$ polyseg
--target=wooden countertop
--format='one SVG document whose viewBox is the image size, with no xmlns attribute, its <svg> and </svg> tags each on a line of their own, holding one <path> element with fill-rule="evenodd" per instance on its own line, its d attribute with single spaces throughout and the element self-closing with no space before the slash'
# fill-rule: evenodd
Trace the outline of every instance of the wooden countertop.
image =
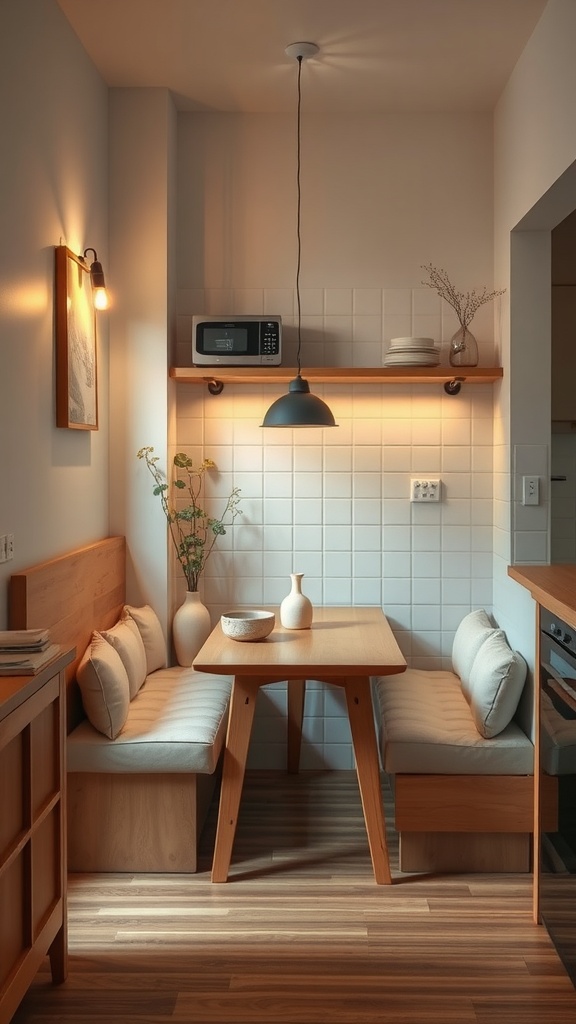
<svg viewBox="0 0 576 1024">
<path fill-rule="evenodd" d="M 576 564 L 558 564 L 556 565 L 517 565 L 508 567 L 508 575 L 517 582 L 528 590 L 536 602 L 562 618 L 570 625 L 576 628 Z"/>
<path fill-rule="evenodd" d="M 26 700 L 39 690 L 43 685 L 57 673 L 71 663 L 75 655 L 75 649 L 62 649 L 58 654 L 35 674 L 10 676 L 0 676 L 0 721 L 10 714 Z"/>
</svg>

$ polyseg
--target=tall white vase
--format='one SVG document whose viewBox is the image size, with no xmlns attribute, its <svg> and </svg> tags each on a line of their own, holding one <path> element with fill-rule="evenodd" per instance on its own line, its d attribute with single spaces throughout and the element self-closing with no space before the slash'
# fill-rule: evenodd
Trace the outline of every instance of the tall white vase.
<svg viewBox="0 0 576 1024">
<path fill-rule="evenodd" d="M 282 601 L 280 607 L 280 619 L 283 626 L 288 629 L 303 629 L 310 628 L 313 616 L 313 609 L 311 601 L 302 593 L 301 584 L 304 573 L 291 573 L 291 591 Z"/>
<path fill-rule="evenodd" d="M 174 616 L 172 626 L 172 634 L 177 660 L 180 666 L 187 667 L 191 666 L 194 659 L 211 632 L 211 623 L 209 611 L 201 601 L 199 593 L 188 591 L 182 604 L 177 610 Z"/>
</svg>

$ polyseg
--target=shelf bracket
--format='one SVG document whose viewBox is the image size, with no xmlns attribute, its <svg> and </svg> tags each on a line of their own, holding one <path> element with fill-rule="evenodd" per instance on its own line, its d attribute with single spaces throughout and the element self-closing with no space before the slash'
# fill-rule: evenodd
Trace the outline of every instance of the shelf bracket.
<svg viewBox="0 0 576 1024">
<path fill-rule="evenodd" d="M 444 389 L 447 395 L 456 395 L 460 392 L 462 384 L 466 378 L 464 377 L 454 377 L 453 379 L 444 383 Z"/>
<path fill-rule="evenodd" d="M 210 379 L 207 384 L 208 390 L 211 395 L 217 395 L 221 394 L 224 389 L 224 382 L 214 379 Z"/>
</svg>

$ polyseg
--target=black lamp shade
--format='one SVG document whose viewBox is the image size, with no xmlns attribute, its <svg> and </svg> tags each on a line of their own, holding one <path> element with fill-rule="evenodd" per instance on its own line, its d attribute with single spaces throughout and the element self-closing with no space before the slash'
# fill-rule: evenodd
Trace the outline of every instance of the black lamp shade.
<svg viewBox="0 0 576 1024">
<path fill-rule="evenodd" d="M 266 412 L 262 425 L 264 427 L 334 427 L 336 424 L 332 413 L 328 406 L 318 397 L 310 393 L 308 382 L 299 375 L 289 383 L 289 393 L 276 400 Z"/>
</svg>

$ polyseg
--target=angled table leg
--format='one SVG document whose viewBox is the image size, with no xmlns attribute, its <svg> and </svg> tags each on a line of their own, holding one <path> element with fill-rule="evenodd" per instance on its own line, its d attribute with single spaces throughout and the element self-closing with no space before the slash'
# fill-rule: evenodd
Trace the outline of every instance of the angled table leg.
<svg viewBox="0 0 576 1024">
<path fill-rule="evenodd" d="M 289 773 L 298 773 L 299 769 L 301 746 L 306 679 L 290 679 L 288 683 L 288 710 L 287 733 L 287 765 Z"/>
<path fill-rule="evenodd" d="M 236 676 L 233 683 L 226 743 L 223 765 L 219 810 L 211 878 L 212 882 L 226 882 L 228 875 L 237 823 L 250 737 L 253 721 L 257 695 L 262 680 L 254 677 Z"/>
<path fill-rule="evenodd" d="M 379 762 L 369 677 L 352 677 L 342 683 L 345 689 L 356 764 L 357 774 L 375 879 L 378 884 L 392 884 L 386 838 L 379 770 Z"/>
</svg>

